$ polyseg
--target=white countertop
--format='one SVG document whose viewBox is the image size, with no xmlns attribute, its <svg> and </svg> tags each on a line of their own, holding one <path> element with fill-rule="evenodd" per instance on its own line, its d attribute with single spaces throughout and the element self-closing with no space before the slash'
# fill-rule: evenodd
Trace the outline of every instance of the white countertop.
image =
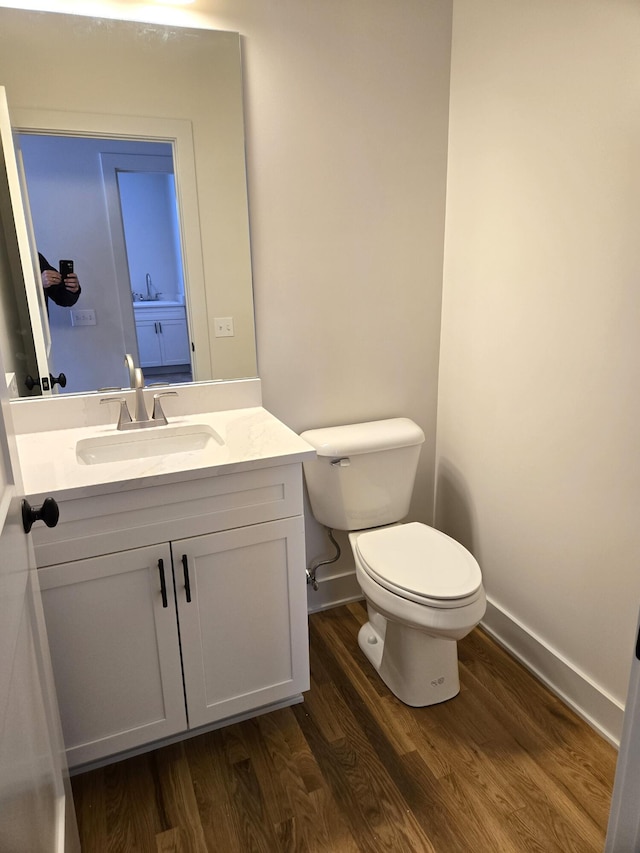
<svg viewBox="0 0 640 853">
<path fill-rule="evenodd" d="M 134 310 L 153 308 L 166 308 L 170 307 L 175 308 L 184 308 L 185 306 L 184 302 L 173 301 L 169 300 L 137 300 L 133 302 Z"/>
<path fill-rule="evenodd" d="M 114 425 L 85 427 L 20 434 L 17 438 L 25 494 L 34 503 L 50 495 L 60 499 L 111 493 L 161 484 L 300 462 L 315 455 L 316 450 L 261 406 L 181 416 L 168 416 L 169 426 L 205 425 L 214 429 L 223 440 L 223 447 L 213 442 L 210 448 L 131 460 L 94 464 L 82 464 L 76 456 L 76 445 L 81 439 L 124 435 Z M 161 432 L 162 426 L 151 429 Z"/>
</svg>

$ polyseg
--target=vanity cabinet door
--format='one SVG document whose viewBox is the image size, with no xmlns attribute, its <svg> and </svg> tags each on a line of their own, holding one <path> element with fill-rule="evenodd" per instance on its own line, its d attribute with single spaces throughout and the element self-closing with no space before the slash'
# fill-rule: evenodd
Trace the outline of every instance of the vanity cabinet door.
<svg viewBox="0 0 640 853">
<path fill-rule="evenodd" d="M 186 730 L 186 720 L 169 545 L 161 545 L 132 550 L 39 569 L 39 575 L 68 761 L 71 766 L 77 766 Z M 166 588 L 164 597 L 159 566 L 163 566 Z"/>
<path fill-rule="evenodd" d="M 309 688 L 307 616 L 303 518 L 299 516 L 173 542 L 172 546 L 186 694 L 190 728 L 194 728 L 291 697 Z"/>
<path fill-rule="evenodd" d="M 160 337 L 157 332 L 158 324 L 152 320 L 136 320 L 136 332 L 138 344 L 139 362 L 142 368 L 162 366 L 163 362 L 160 341 Z"/>
<path fill-rule="evenodd" d="M 159 338 L 163 364 L 168 366 L 190 364 L 191 358 L 190 346 L 188 337 L 186 319 L 162 319 L 159 323 Z"/>
<path fill-rule="evenodd" d="M 135 321 L 140 363 L 141 367 L 171 366 L 191 364 L 191 353 L 185 312 L 185 308 L 146 308 L 135 311 Z"/>
</svg>

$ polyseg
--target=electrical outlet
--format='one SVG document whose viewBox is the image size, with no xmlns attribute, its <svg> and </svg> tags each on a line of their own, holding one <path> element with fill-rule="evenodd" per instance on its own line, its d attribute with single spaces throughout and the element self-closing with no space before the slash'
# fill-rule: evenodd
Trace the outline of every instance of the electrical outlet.
<svg viewBox="0 0 640 853">
<path fill-rule="evenodd" d="M 214 318 L 215 336 L 217 337 L 234 336 L 234 332 L 233 317 L 220 317 L 218 318 Z"/>
<path fill-rule="evenodd" d="M 73 309 L 71 312 L 71 321 L 73 326 L 96 326 L 96 321 L 95 310 L 91 309 Z"/>
</svg>

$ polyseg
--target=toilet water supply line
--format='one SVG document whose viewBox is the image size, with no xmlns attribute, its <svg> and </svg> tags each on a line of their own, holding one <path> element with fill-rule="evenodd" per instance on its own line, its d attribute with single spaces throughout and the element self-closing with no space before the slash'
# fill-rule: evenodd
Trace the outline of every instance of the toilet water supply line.
<svg viewBox="0 0 640 853">
<path fill-rule="evenodd" d="M 336 554 L 332 558 L 324 560 L 317 559 L 312 562 L 310 567 L 306 569 L 307 583 L 311 585 L 314 591 L 318 591 L 318 584 L 316 578 L 316 572 L 319 567 L 331 564 L 337 561 L 341 555 L 341 550 L 339 545 L 333 535 L 333 530 L 327 527 L 326 529 L 329 537 L 336 550 Z"/>
</svg>

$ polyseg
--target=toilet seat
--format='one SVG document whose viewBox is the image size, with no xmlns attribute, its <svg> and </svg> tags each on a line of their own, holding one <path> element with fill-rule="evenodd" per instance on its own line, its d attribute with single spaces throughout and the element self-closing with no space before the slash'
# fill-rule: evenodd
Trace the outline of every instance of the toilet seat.
<svg viewBox="0 0 640 853">
<path fill-rule="evenodd" d="M 474 557 L 459 543 L 440 531 L 418 522 L 413 522 L 368 531 L 358 536 L 355 545 L 362 569 L 376 582 L 391 592 L 403 598 L 428 606 L 440 608 L 458 608 L 472 603 L 482 592 L 482 577 L 480 568 Z"/>
</svg>

